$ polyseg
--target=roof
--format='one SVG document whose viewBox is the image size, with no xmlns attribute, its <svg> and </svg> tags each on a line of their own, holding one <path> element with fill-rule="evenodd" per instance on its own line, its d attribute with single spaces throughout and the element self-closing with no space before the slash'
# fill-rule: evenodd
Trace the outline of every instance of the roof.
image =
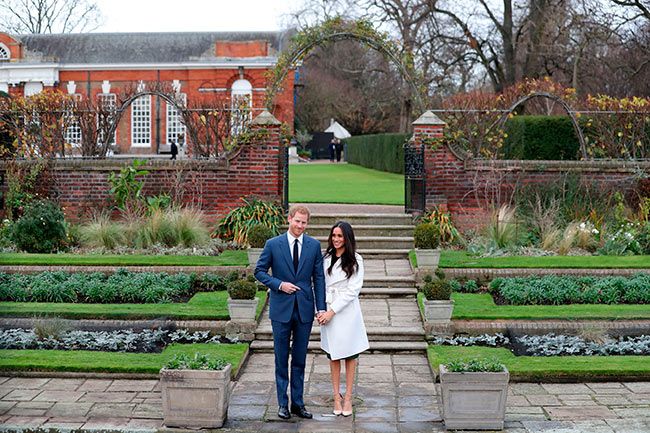
<svg viewBox="0 0 650 433">
<path fill-rule="evenodd" d="M 324 132 L 329 132 L 333 133 L 335 137 L 339 139 L 343 139 L 351 137 L 350 133 L 341 125 L 336 121 L 332 121 L 330 125 Z"/>
<path fill-rule="evenodd" d="M 271 54 L 280 51 L 288 42 L 288 32 L 175 32 L 173 33 L 90 33 L 68 34 L 37 34 L 19 35 L 15 37 L 24 44 L 24 61 L 97 64 L 152 63 L 169 63 L 216 60 L 214 48 L 216 41 L 243 41 L 266 40 L 270 42 Z"/>
</svg>

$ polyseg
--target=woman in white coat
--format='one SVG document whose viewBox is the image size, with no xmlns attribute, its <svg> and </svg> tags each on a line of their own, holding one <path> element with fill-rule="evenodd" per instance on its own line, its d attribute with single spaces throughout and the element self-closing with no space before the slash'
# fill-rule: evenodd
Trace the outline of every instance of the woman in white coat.
<svg viewBox="0 0 650 433">
<path fill-rule="evenodd" d="M 334 399 L 334 414 L 348 416 L 352 415 L 352 392 L 357 359 L 360 353 L 368 349 L 369 344 L 358 297 L 363 283 L 364 274 L 363 259 L 356 251 L 356 243 L 352 228 L 348 222 L 339 221 L 331 229 L 328 240 L 328 245 L 324 258 L 327 311 L 318 315 L 318 320 L 321 326 L 321 347 L 329 356 Z M 345 360 L 346 380 L 346 392 L 342 402 L 340 391 L 341 360 Z"/>
</svg>

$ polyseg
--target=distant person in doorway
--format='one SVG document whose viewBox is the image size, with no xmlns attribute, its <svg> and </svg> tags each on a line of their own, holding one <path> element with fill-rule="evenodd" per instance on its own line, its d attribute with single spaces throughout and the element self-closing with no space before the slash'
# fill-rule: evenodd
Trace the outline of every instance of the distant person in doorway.
<svg viewBox="0 0 650 433">
<path fill-rule="evenodd" d="M 171 146 L 170 150 L 171 154 L 171 160 L 176 160 L 177 158 L 178 151 L 178 147 L 175 141 L 171 141 Z"/>
<path fill-rule="evenodd" d="M 341 161 L 341 157 L 344 146 L 344 144 L 340 139 L 336 139 L 335 152 L 336 150 L 336 161 L 339 162 Z"/>
<path fill-rule="evenodd" d="M 333 137 L 329 145 L 329 150 L 330 162 L 332 162 L 333 164 L 335 157 L 336 147 L 338 140 L 336 137 Z"/>
</svg>

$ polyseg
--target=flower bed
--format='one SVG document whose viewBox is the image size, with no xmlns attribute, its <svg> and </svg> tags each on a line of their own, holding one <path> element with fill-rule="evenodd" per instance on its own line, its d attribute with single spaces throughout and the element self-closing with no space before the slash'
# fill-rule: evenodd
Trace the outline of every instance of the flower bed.
<svg viewBox="0 0 650 433">
<path fill-rule="evenodd" d="M 155 329 L 149 329 L 136 332 L 130 329 L 111 331 L 89 331 L 75 330 L 56 332 L 52 335 L 38 336 L 43 330 L 11 329 L 0 330 L 0 349 L 36 349 L 59 350 L 84 350 L 110 352 L 159 353 L 168 345 L 174 343 L 186 344 L 201 343 L 236 343 L 238 339 L 229 339 L 220 335 L 210 335 L 210 331 L 199 331 L 193 332 L 183 329 L 174 331 Z"/>
</svg>

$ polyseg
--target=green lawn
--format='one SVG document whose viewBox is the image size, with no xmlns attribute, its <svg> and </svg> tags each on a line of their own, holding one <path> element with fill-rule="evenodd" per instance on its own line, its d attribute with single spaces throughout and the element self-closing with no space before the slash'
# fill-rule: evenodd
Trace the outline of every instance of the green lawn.
<svg viewBox="0 0 650 433">
<path fill-rule="evenodd" d="M 428 354 L 430 365 L 437 371 L 440 364 L 459 359 L 478 357 L 496 358 L 508 368 L 512 380 L 524 382 L 529 381 L 533 382 L 538 381 L 580 381 L 650 379 L 650 356 L 562 356 L 544 357 L 516 356 L 506 348 L 491 348 L 474 346 L 468 347 L 446 346 L 437 346 L 429 345 Z"/>
<path fill-rule="evenodd" d="M 452 293 L 452 298 L 454 302 L 453 319 L 477 320 L 482 319 L 531 319 L 535 320 L 556 319 L 572 320 L 577 319 L 609 320 L 626 319 L 650 319 L 650 305 L 624 304 L 611 305 L 601 304 L 578 304 L 553 306 L 549 305 L 528 305 L 524 306 L 496 305 L 489 294 Z M 423 297 L 422 293 L 418 293 L 418 302 L 422 311 L 422 303 Z"/>
<path fill-rule="evenodd" d="M 501 257 L 475 257 L 464 251 L 450 250 L 444 250 L 441 254 L 439 266 L 443 268 L 592 268 L 596 269 L 603 268 L 650 268 L 650 256 L 551 256 L 535 257 L 523 256 Z"/>
<path fill-rule="evenodd" d="M 79 266 L 244 266 L 248 266 L 247 252 L 243 250 L 228 250 L 217 256 L 185 256 L 163 255 L 92 255 L 70 254 L 65 253 L 59 254 L 43 254 L 9 253 L 0 254 L 0 265 L 56 265 Z"/>
<path fill-rule="evenodd" d="M 11 317 L 44 316 L 53 316 L 71 319 L 173 319 L 192 320 L 229 320 L 227 305 L 228 292 L 223 291 L 217 292 L 201 292 L 196 294 L 186 303 L 138 304 L 93 304 L 71 303 L 44 303 L 22 302 L 0 302 L 0 316 Z M 257 318 L 261 313 L 262 309 L 266 302 L 267 291 L 259 291 L 256 297 L 260 299 L 257 310 Z"/>
<path fill-rule="evenodd" d="M 289 202 L 319 203 L 340 203 L 404 205 L 404 175 L 384 172 L 350 164 L 291 164 L 289 168 Z"/>
<path fill-rule="evenodd" d="M 0 350 L 0 371 L 56 371 L 79 372 L 145 373 L 157 374 L 165 362 L 176 354 L 185 353 L 192 356 L 197 352 L 223 358 L 232 365 L 232 377 L 236 375 L 248 350 L 248 344 L 243 343 L 231 344 L 208 344 L 191 344 L 185 345 L 173 344 L 165 348 L 161 354 L 86 351 L 42 350 Z"/>
</svg>

